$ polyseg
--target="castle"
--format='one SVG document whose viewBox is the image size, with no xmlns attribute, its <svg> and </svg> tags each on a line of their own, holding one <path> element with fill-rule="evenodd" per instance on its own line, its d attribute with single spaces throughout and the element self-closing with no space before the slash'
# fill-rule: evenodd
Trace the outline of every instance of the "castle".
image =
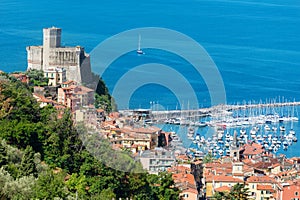
<svg viewBox="0 0 300 200">
<path fill-rule="evenodd" d="M 43 46 L 30 46 L 26 47 L 28 64 L 27 70 L 33 69 L 45 71 L 53 70 L 58 69 L 64 69 L 66 72 L 66 80 L 73 80 L 79 83 L 91 83 L 93 78 L 92 71 L 91 73 L 90 56 L 84 50 L 84 48 L 79 46 L 73 47 L 67 47 L 61 46 L 61 28 L 53 27 L 49 28 L 43 28 Z"/>
</svg>

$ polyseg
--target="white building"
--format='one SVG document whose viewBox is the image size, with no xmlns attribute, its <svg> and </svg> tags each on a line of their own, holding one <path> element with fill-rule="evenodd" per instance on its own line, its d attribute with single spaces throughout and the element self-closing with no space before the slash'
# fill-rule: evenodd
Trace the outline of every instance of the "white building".
<svg viewBox="0 0 300 200">
<path fill-rule="evenodd" d="M 48 79 L 48 85 L 51 86 L 55 86 L 60 85 L 64 82 L 66 81 L 66 70 L 63 68 L 55 67 L 57 68 L 49 68 L 44 70 L 44 77 L 47 77 Z"/>
<path fill-rule="evenodd" d="M 172 152 L 161 148 L 157 148 L 154 150 L 149 150 L 142 152 L 139 158 L 142 164 L 144 169 L 145 169 L 151 174 L 157 174 L 160 172 L 165 171 L 174 164 L 176 160 L 175 157 Z"/>
</svg>

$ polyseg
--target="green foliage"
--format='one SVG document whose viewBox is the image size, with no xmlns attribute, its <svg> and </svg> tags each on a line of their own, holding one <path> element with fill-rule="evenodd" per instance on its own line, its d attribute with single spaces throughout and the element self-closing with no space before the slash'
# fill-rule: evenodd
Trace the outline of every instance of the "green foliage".
<svg viewBox="0 0 300 200">
<path fill-rule="evenodd" d="M 237 183 L 239 184 L 235 184 L 231 190 L 229 194 L 230 198 L 233 199 L 245 200 L 249 199 L 249 193 L 248 191 L 249 189 L 245 187 L 245 184 L 241 184 Z"/>
<path fill-rule="evenodd" d="M 7 164 L 7 153 L 5 148 L 1 142 L 0 140 L 0 166 L 2 166 L 6 164 Z"/>
<path fill-rule="evenodd" d="M 86 189 L 88 185 L 87 184 L 86 176 L 84 175 L 78 175 L 77 173 L 73 173 L 70 177 L 68 181 L 66 181 L 66 184 L 70 192 L 75 193 L 76 193 L 79 198 L 82 199 L 87 196 L 87 191 Z"/>
<path fill-rule="evenodd" d="M 6 171 L 2 168 L 0 168 L 0 199 L 16 199 L 20 200 L 24 199 L 29 199 L 32 195 L 32 188 L 35 182 L 35 178 L 32 176 L 26 176 L 16 179 L 15 179 Z"/>
<path fill-rule="evenodd" d="M 34 197 L 40 199 L 53 199 L 58 197 L 61 198 L 65 199 L 69 194 L 69 193 L 65 184 L 64 181 L 65 174 L 61 173 L 55 174 L 50 171 L 46 171 L 48 172 L 41 173 L 38 178 L 33 188 Z"/>
<path fill-rule="evenodd" d="M 19 177 L 27 176 L 32 175 L 36 176 L 37 175 L 37 171 L 36 166 L 34 162 L 34 152 L 31 146 L 27 146 L 24 152 L 21 163 L 19 173 Z"/>
<path fill-rule="evenodd" d="M 93 199 L 105 200 L 109 200 L 116 199 L 116 196 L 111 188 L 107 188 L 107 189 L 102 190 L 100 194 L 98 195 L 93 195 L 92 198 Z"/>
<path fill-rule="evenodd" d="M 203 163 L 205 164 L 206 163 L 210 163 L 214 161 L 215 159 L 211 153 L 208 153 L 203 159 Z"/>
<path fill-rule="evenodd" d="M 174 182 L 170 173 L 162 172 L 157 176 L 155 175 L 148 175 L 148 180 L 152 190 L 157 198 L 157 199 L 161 200 L 168 199 L 179 199 L 179 194 L 180 192 L 177 187 L 176 189 L 174 186 Z"/>
<path fill-rule="evenodd" d="M 53 199 L 57 198 L 66 199 L 96 199 L 127 198 L 148 200 L 173 199 L 178 199 L 179 191 L 175 188 L 170 174 L 163 173 L 158 176 L 145 173 L 140 163 L 135 161 L 128 152 L 116 151 L 112 150 L 109 141 L 83 127 L 74 127 L 70 111 L 66 110 L 60 119 L 56 110 L 51 106 L 40 108 L 27 87 L 17 80 L 4 80 L 0 80 L 0 194 L 0 199 Z M 104 88 L 102 95 L 108 95 L 108 90 Z M 128 172 L 117 171 L 116 168 L 123 169 Z M 106 98 L 106 102 L 112 99 Z"/>
<path fill-rule="evenodd" d="M 105 84 L 103 80 L 101 79 L 100 79 L 97 86 L 95 96 L 95 107 L 103 109 L 107 113 L 114 111 L 117 111 L 117 106 L 115 102 L 113 97 L 110 96 L 108 89 Z"/>
<path fill-rule="evenodd" d="M 218 200 L 235 200 L 237 199 L 242 200 L 246 200 L 250 199 L 248 190 L 250 189 L 246 188 L 244 184 L 238 184 L 240 183 L 236 184 L 231 188 L 230 192 L 217 192 L 213 195 L 213 199 Z"/>
<path fill-rule="evenodd" d="M 104 82 L 102 78 L 100 78 L 97 85 L 96 89 L 96 93 L 99 95 L 109 95 L 109 93 L 108 88 L 107 88 L 105 83 Z"/>
<path fill-rule="evenodd" d="M 47 86 L 48 84 L 48 78 L 44 77 L 44 74 L 42 70 L 30 69 L 32 70 L 27 71 L 26 74 L 29 77 L 30 81 L 30 85 L 35 86 Z"/>
</svg>

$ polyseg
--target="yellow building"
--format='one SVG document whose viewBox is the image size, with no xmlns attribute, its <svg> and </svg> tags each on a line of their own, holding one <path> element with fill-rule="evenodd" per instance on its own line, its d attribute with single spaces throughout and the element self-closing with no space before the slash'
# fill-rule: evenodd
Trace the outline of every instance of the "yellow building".
<svg viewBox="0 0 300 200">
<path fill-rule="evenodd" d="M 282 190 L 281 188 L 274 178 L 267 176 L 252 176 L 247 179 L 247 186 L 249 189 L 249 193 L 251 198 L 258 200 L 264 199 L 273 200 L 277 199 L 281 196 Z"/>
<path fill-rule="evenodd" d="M 235 178 L 231 176 L 219 175 L 210 175 L 205 178 L 206 188 L 206 198 L 208 198 L 208 199 L 212 197 L 216 191 L 216 189 L 222 187 L 226 186 L 230 188 L 236 184 L 238 183 L 242 184 L 245 182 L 239 178 Z"/>
</svg>

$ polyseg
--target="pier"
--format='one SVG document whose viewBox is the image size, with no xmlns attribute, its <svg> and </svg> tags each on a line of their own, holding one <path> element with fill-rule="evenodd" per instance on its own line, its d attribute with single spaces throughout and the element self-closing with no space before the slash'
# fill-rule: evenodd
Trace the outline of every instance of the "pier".
<svg viewBox="0 0 300 200">
<path fill-rule="evenodd" d="M 156 110 L 150 110 L 151 112 L 151 118 L 156 121 L 158 121 L 171 118 L 200 118 L 219 114 L 220 115 L 225 115 L 231 113 L 232 111 L 239 110 L 253 109 L 266 108 L 290 107 L 295 106 L 300 106 L 300 102 L 288 102 L 278 103 L 274 102 L 276 103 L 263 103 L 255 104 L 233 105 L 219 105 L 208 108 L 204 108 L 188 110 L 166 110 L 162 111 Z"/>
</svg>

